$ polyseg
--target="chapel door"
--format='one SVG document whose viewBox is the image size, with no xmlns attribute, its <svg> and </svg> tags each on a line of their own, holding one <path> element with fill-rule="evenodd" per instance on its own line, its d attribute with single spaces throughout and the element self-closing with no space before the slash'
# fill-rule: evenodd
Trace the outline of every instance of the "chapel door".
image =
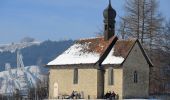
<svg viewBox="0 0 170 100">
<path fill-rule="evenodd" d="M 56 82 L 55 81 L 54 86 L 53 97 L 56 98 L 58 98 L 58 83 Z"/>
</svg>

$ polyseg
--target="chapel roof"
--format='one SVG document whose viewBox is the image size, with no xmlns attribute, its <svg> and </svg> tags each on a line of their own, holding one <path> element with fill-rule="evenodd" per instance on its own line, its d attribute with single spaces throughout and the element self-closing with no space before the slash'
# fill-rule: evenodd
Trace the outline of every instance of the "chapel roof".
<svg viewBox="0 0 170 100">
<path fill-rule="evenodd" d="M 120 56 L 124 58 L 127 56 L 128 52 L 131 48 L 135 42 L 137 40 L 135 39 L 130 39 L 128 40 L 118 40 L 114 46 L 114 55 L 116 56 Z"/>
<path fill-rule="evenodd" d="M 108 46 L 113 40 L 114 39 L 116 38 L 114 37 L 112 37 L 109 41 L 105 41 L 103 37 L 98 37 L 94 38 L 86 39 L 81 39 L 77 41 L 76 40 L 76 44 L 79 44 L 84 45 L 88 44 L 88 47 L 84 47 L 82 48 L 82 52 L 91 52 L 96 53 L 100 55 L 103 53 L 104 53 L 105 50 Z"/>
<path fill-rule="evenodd" d="M 105 41 L 103 37 L 99 37 L 88 39 L 84 39 L 78 40 L 69 48 L 55 59 L 47 64 L 48 65 L 64 65 L 81 64 L 94 64 L 98 62 L 100 62 L 103 64 L 121 64 L 125 59 L 128 54 L 128 53 L 133 45 L 135 43 L 136 39 L 128 40 L 117 40 L 117 38 L 118 37 L 114 36 L 112 38 L 107 41 Z M 104 59 L 101 60 L 102 56 Z M 110 50 L 107 49 L 110 48 Z M 105 53 L 108 52 L 108 54 Z"/>
</svg>

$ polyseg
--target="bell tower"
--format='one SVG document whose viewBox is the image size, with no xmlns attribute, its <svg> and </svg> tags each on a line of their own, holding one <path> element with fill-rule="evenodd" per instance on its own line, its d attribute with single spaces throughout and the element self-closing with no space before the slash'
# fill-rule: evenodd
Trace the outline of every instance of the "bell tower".
<svg viewBox="0 0 170 100">
<path fill-rule="evenodd" d="M 106 41 L 110 39 L 111 37 L 115 35 L 115 24 L 116 20 L 115 22 L 116 15 L 116 11 L 112 8 L 111 1 L 112 0 L 109 0 L 109 4 L 107 8 L 105 9 L 103 13 L 104 19 L 104 40 Z"/>
</svg>

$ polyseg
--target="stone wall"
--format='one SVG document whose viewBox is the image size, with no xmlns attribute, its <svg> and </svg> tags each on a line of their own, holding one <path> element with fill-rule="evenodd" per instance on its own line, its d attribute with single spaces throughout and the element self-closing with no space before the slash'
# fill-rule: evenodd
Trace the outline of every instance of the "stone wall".
<svg viewBox="0 0 170 100">
<path fill-rule="evenodd" d="M 73 84 L 73 78 L 74 72 L 73 74 L 74 68 L 64 69 L 56 69 L 55 67 L 50 69 L 49 82 L 49 98 L 52 99 L 54 95 L 53 90 L 54 92 L 54 85 L 57 81 L 58 85 L 58 88 L 59 86 L 58 91 L 59 95 L 71 95 L 72 91 L 75 90 L 73 91 L 83 92 L 84 96 L 84 98 L 89 98 L 89 97 L 94 99 L 97 98 L 97 69 L 90 68 L 84 69 L 78 69 L 78 84 Z M 67 67 L 72 67 L 70 66 L 69 66 Z"/>
<path fill-rule="evenodd" d="M 138 44 L 136 43 L 134 47 L 123 65 L 123 98 L 148 98 L 149 96 L 149 66 L 145 58 L 142 53 Z M 138 78 L 137 83 L 134 83 L 134 74 L 135 70 L 137 72 L 137 76 Z"/>
<path fill-rule="evenodd" d="M 98 69 L 98 71 L 97 76 L 98 74 L 97 83 L 97 98 L 101 99 L 102 97 L 103 99 L 104 93 L 104 72 L 106 72 L 102 69 Z"/>
<path fill-rule="evenodd" d="M 113 79 L 113 85 L 109 85 L 108 80 L 108 69 L 105 69 L 105 75 L 104 73 L 105 80 L 104 85 L 105 83 L 104 87 L 105 85 L 104 93 L 105 91 L 105 94 L 110 91 L 112 92 L 113 91 L 117 94 L 119 95 L 119 99 L 123 98 L 122 97 L 122 86 L 123 82 L 122 84 L 123 80 L 122 81 L 123 77 L 123 72 L 122 68 L 115 68 L 117 69 L 113 69 L 113 77 L 114 81 Z M 113 68 L 115 67 L 111 66 L 109 67 L 113 67 Z"/>
</svg>

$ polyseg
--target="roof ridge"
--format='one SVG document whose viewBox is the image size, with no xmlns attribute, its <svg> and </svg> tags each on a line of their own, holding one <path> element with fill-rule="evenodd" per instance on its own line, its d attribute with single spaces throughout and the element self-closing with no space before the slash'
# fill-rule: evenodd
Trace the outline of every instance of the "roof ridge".
<svg viewBox="0 0 170 100">
<path fill-rule="evenodd" d="M 138 39 L 134 38 L 130 38 L 132 39 L 120 39 L 117 41 L 136 41 Z"/>
<path fill-rule="evenodd" d="M 98 37 L 94 37 L 86 38 L 82 38 L 75 41 L 78 41 L 89 40 L 102 38 L 104 37 L 102 36 Z"/>
<path fill-rule="evenodd" d="M 95 64 L 95 65 L 97 64 L 101 65 L 99 64 L 103 64 L 102 63 L 105 59 L 109 53 L 112 49 L 116 42 L 117 42 L 118 38 L 117 36 L 113 36 L 110 40 L 109 44 L 108 45 L 102 54 L 99 59 Z"/>
<path fill-rule="evenodd" d="M 147 62 L 150 66 L 151 67 L 153 67 L 154 66 L 150 59 L 146 53 L 144 49 L 138 39 L 135 39 L 135 41 L 128 52 L 128 53 L 125 58 L 125 59 L 122 63 L 121 65 L 123 65 L 129 55 L 136 43 L 138 43 L 138 45 L 141 50 L 141 51 Z"/>
</svg>

